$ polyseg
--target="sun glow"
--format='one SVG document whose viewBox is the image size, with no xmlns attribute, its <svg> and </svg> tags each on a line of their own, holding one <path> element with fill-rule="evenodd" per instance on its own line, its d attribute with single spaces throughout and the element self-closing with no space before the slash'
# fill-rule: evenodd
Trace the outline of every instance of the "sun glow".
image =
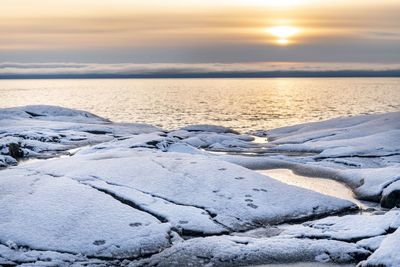
<svg viewBox="0 0 400 267">
<path fill-rule="evenodd" d="M 297 6 L 309 3 L 311 1 L 309 0 L 260 0 L 262 1 L 257 1 L 261 4 L 267 5 L 273 7 L 281 7 L 285 8 L 290 7 Z"/>
<path fill-rule="evenodd" d="M 275 26 L 277 27 L 272 27 L 267 29 L 267 32 L 274 36 L 278 38 L 276 41 L 279 45 L 285 45 L 289 44 L 289 38 L 299 33 L 300 31 L 299 29 L 291 26 Z"/>
</svg>

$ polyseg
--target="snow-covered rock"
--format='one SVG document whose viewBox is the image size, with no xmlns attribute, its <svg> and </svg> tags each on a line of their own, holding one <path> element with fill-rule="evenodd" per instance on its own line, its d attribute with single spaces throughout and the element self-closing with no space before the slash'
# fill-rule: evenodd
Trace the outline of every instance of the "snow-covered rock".
<svg viewBox="0 0 400 267">
<path fill-rule="evenodd" d="M 230 129 L 223 127 L 214 126 L 212 127 L 207 125 L 207 127 L 200 127 L 198 128 L 194 126 L 186 127 L 176 131 L 172 131 L 167 134 L 168 137 L 176 139 L 193 147 L 206 149 L 209 151 L 238 152 L 242 152 L 250 149 L 253 150 L 260 150 L 260 151 L 264 148 L 258 144 L 251 142 L 254 141 L 254 137 L 247 135 L 242 135 L 230 130 Z"/>
<path fill-rule="evenodd" d="M 383 203 L 385 207 L 390 208 L 394 207 L 397 204 L 395 199 L 389 195 L 399 187 L 395 182 L 400 180 L 400 163 L 398 164 L 390 164 L 389 166 L 378 168 L 365 168 L 353 169 L 339 170 L 338 173 L 342 179 L 352 186 L 355 193 L 359 198 Z"/>
<path fill-rule="evenodd" d="M 376 251 L 374 250 L 378 249 L 382 242 L 387 236 L 385 235 L 379 235 L 381 236 L 370 237 L 372 238 L 363 239 L 357 242 L 356 244 L 367 249 L 371 251 Z"/>
<path fill-rule="evenodd" d="M 187 132 L 203 132 L 222 133 L 227 133 L 238 134 L 238 132 L 226 127 L 213 125 L 203 124 L 199 124 L 195 125 L 191 125 L 183 127 L 179 130 L 189 131 Z"/>
<path fill-rule="evenodd" d="M 362 214 L 341 216 L 332 216 L 322 219 L 301 224 L 284 227 L 283 235 L 293 236 L 297 238 L 303 238 L 332 239 L 341 241 L 354 242 L 364 239 L 385 235 L 398 228 L 398 221 L 400 218 L 400 210 L 393 210 L 384 214 L 378 215 L 366 215 Z"/>
<path fill-rule="evenodd" d="M 344 142 L 348 142 L 344 145 L 351 145 L 354 154 L 358 152 L 358 146 L 359 142 L 352 143 L 354 139 L 358 142 L 363 137 L 368 139 L 373 135 L 386 133 L 391 137 L 394 132 L 399 131 L 400 127 L 400 112 L 371 115 L 366 115 L 344 118 L 335 119 L 319 122 L 301 124 L 293 126 L 285 127 L 271 130 L 267 132 L 270 142 L 281 145 L 290 144 L 303 144 L 305 150 L 317 150 L 321 151 L 334 148 L 336 145 L 341 146 Z M 372 153 L 382 153 L 378 150 L 374 152 L 374 148 L 378 148 L 384 141 L 380 144 L 376 137 L 373 144 L 367 143 L 369 148 Z M 360 148 L 365 152 L 364 148 Z"/>
<path fill-rule="evenodd" d="M 195 125 L 169 132 L 148 125 L 113 123 L 87 112 L 49 106 L 30 106 L 0 110 L 0 167 L 9 167 L 0 171 L 0 265 L 15 264 L 54 266 L 154 265 L 163 266 L 191 264 L 195 266 L 211 265 L 224 266 L 293 262 L 329 261 L 338 263 L 363 261 L 374 251 L 373 255 L 363 262 L 363 266 L 398 266 L 398 250 L 400 215 L 397 208 L 382 214 L 371 212 L 314 219 L 357 208 L 354 203 L 285 184 L 247 168 L 287 168 L 306 175 L 331 178 L 344 182 L 350 186 L 359 198 L 381 202 L 382 206 L 390 208 L 398 205 L 400 160 L 400 112 L 356 117 L 306 124 L 256 133 L 269 138 L 269 144 L 223 127 L 206 125 Z M 47 160 L 27 162 L 14 167 L 20 159 L 25 157 L 52 158 Z M 300 220 L 304 223 L 275 225 Z"/>
<path fill-rule="evenodd" d="M 206 235 L 219 234 L 227 232 L 227 229 L 213 221 L 209 214 L 202 209 L 187 205 L 179 205 L 169 201 L 142 192 L 133 188 L 110 184 L 99 180 L 92 181 L 86 181 L 87 184 L 97 189 L 120 199 L 124 202 L 132 203 L 132 206 L 136 206 L 164 222 L 169 222 L 174 228 L 174 230 L 185 235 Z"/>
<path fill-rule="evenodd" d="M 266 131 L 264 134 L 268 136 L 269 142 L 265 148 L 263 154 L 258 157 L 249 157 L 226 155 L 221 156 L 221 159 L 252 168 L 289 168 L 297 172 L 313 176 L 326 177 L 344 182 L 349 185 L 360 199 L 381 202 L 384 207 L 390 208 L 398 205 L 399 186 L 396 182 L 400 180 L 400 112 L 394 112 L 385 114 L 367 115 L 336 119 L 320 122 L 303 124 Z M 247 149 L 249 153 L 255 150 Z"/>
<path fill-rule="evenodd" d="M 10 108 L 4 108 L 0 109 L 0 120 L 6 120 L 11 119 L 15 120 L 40 118 L 40 120 L 72 122 L 84 122 L 103 123 L 109 121 L 93 114 L 88 112 L 79 110 L 60 107 L 56 106 L 42 105 L 32 105 L 30 106 L 26 106 Z"/>
<path fill-rule="evenodd" d="M 67 177 L 55 177 L 36 172 L 26 171 L 16 168 L 1 171 L 0 188 L 0 243 L 12 242 L 19 246 L 27 247 L 38 250 L 45 250 L 110 258 L 137 257 L 157 252 L 170 245 L 169 237 L 170 225 L 162 222 L 147 213 L 133 208 L 89 186 L 85 185 Z"/>
<path fill-rule="evenodd" d="M 400 266 L 400 229 L 392 234 L 388 235 L 382 242 L 378 249 L 365 261 L 360 264 L 360 267 L 371 267 L 378 266 L 391 267 L 395 267 Z"/>
<path fill-rule="evenodd" d="M 4 167 L 16 164 L 18 159 L 28 157 L 46 157 L 53 156 L 67 150 L 81 146 L 98 143 L 114 139 L 123 136 L 160 131 L 160 129 L 149 125 L 141 124 L 115 124 L 97 116 L 87 112 L 52 106 L 26 106 L 15 108 L 6 108 L 0 109 L 0 167 Z"/>
<path fill-rule="evenodd" d="M 162 252 L 147 259 L 131 263 L 129 266 L 133 267 L 138 266 L 156 266 L 160 267 L 165 266 L 243 266 L 279 263 L 302 262 L 330 262 L 341 263 L 356 262 L 368 256 L 370 252 L 354 244 L 350 243 L 332 240 L 320 240 L 283 238 L 279 237 L 265 238 L 255 238 L 232 236 L 216 236 L 218 237 L 196 238 L 183 242 L 178 243 Z"/>
<path fill-rule="evenodd" d="M 382 207 L 389 208 L 396 206 L 396 207 L 400 207 L 400 167 L 398 170 L 399 177 L 398 175 L 399 180 L 396 181 L 390 184 L 384 188 L 382 193 L 383 197 L 382 196 L 381 203 Z"/>
<path fill-rule="evenodd" d="M 207 156 L 172 152 L 162 152 L 158 149 L 150 149 L 146 147 L 138 147 L 138 140 L 149 140 L 138 135 L 129 140 L 116 141 L 98 145 L 92 148 L 83 149 L 78 153 L 70 157 L 50 160 L 24 165 L 16 168 L 24 169 L 54 176 L 65 176 L 75 180 L 87 182 L 99 180 L 108 184 L 97 184 L 121 198 L 128 200 L 163 217 L 170 218 L 174 224 L 185 231 L 194 231 L 196 224 L 199 232 L 208 233 L 218 231 L 250 229 L 260 225 L 284 222 L 289 220 L 302 219 L 323 215 L 356 208 L 351 202 L 334 198 L 310 191 L 285 184 L 242 167 Z M 150 205 L 141 196 L 140 192 L 152 198 L 154 202 L 163 200 L 176 208 L 162 208 L 154 203 Z M 189 212 L 186 206 L 198 208 L 187 214 L 187 223 L 176 225 L 183 216 L 179 213 Z M 222 224 L 226 228 L 216 227 L 215 223 Z M 200 210 L 207 215 L 202 217 Z M 188 214 L 199 214 L 194 217 Z M 209 222 L 211 216 L 214 223 Z M 136 144 L 133 148 L 130 144 Z M 197 222 L 201 219 L 202 223 Z"/>
<path fill-rule="evenodd" d="M 108 261 L 92 258 L 88 258 L 82 255 L 77 254 L 63 253 L 52 251 L 33 250 L 22 247 L 20 248 L 11 242 L 8 242 L 8 246 L 0 244 L 0 266 L 16 266 L 27 267 L 38 266 L 42 267 L 47 266 L 55 267 L 74 266 L 103 266 L 112 265 L 116 266 L 122 263 L 118 260 Z"/>
</svg>

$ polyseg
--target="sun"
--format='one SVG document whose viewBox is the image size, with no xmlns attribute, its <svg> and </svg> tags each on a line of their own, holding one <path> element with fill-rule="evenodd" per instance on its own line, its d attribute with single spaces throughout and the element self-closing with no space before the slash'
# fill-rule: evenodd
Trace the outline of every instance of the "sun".
<svg viewBox="0 0 400 267">
<path fill-rule="evenodd" d="M 290 26 L 277 26 L 273 27 L 266 29 L 267 32 L 278 38 L 276 42 L 280 45 L 285 45 L 289 44 L 289 38 L 299 33 L 300 31 L 298 28 Z"/>
</svg>

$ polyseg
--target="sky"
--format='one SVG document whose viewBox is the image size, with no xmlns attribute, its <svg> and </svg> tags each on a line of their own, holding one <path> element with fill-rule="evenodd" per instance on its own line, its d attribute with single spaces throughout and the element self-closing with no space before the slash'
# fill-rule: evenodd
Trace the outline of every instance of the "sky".
<svg viewBox="0 0 400 267">
<path fill-rule="evenodd" d="M 254 68 L 249 65 L 268 67 L 277 63 L 280 67 L 305 66 L 313 65 L 327 67 L 331 62 L 335 69 L 342 64 L 344 69 L 353 68 L 351 64 L 371 69 L 382 68 L 383 64 L 393 69 L 393 64 L 400 64 L 400 1 L 396 0 L 255 0 L 100 0 L 1 0 L 0 33 L 0 73 L 23 72 L 33 68 L 35 72 L 48 70 L 39 64 L 50 63 L 60 71 L 60 64 L 69 64 L 68 71 L 73 64 L 93 64 L 91 68 L 115 69 L 113 64 L 135 64 L 135 68 L 144 64 L 152 64 L 151 70 L 158 66 L 166 67 L 176 63 L 175 68 L 184 67 L 186 63 L 195 69 L 197 63 L 201 69 L 208 65 L 212 70 L 215 65 Z M 10 68 L 8 63 L 22 63 Z"/>
</svg>

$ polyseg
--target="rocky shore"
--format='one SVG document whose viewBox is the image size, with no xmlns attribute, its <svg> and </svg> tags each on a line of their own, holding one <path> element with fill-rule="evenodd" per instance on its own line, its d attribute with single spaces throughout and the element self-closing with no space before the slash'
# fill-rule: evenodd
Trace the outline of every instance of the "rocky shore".
<svg viewBox="0 0 400 267">
<path fill-rule="evenodd" d="M 0 110 L 0 265 L 5 266 L 186 266 L 240 266 L 275 263 L 310 262 L 353 263 L 362 266 L 400 266 L 400 180 L 400 112 L 352 117 L 242 134 L 221 126 L 194 125 L 168 132 L 150 125 L 114 123 L 87 112 L 51 106 L 27 106 Z M 352 202 L 284 183 L 255 171 L 255 169 L 287 168 L 304 175 L 337 180 L 349 186 L 358 199 L 377 203 L 373 208 L 361 208 Z"/>
</svg>

